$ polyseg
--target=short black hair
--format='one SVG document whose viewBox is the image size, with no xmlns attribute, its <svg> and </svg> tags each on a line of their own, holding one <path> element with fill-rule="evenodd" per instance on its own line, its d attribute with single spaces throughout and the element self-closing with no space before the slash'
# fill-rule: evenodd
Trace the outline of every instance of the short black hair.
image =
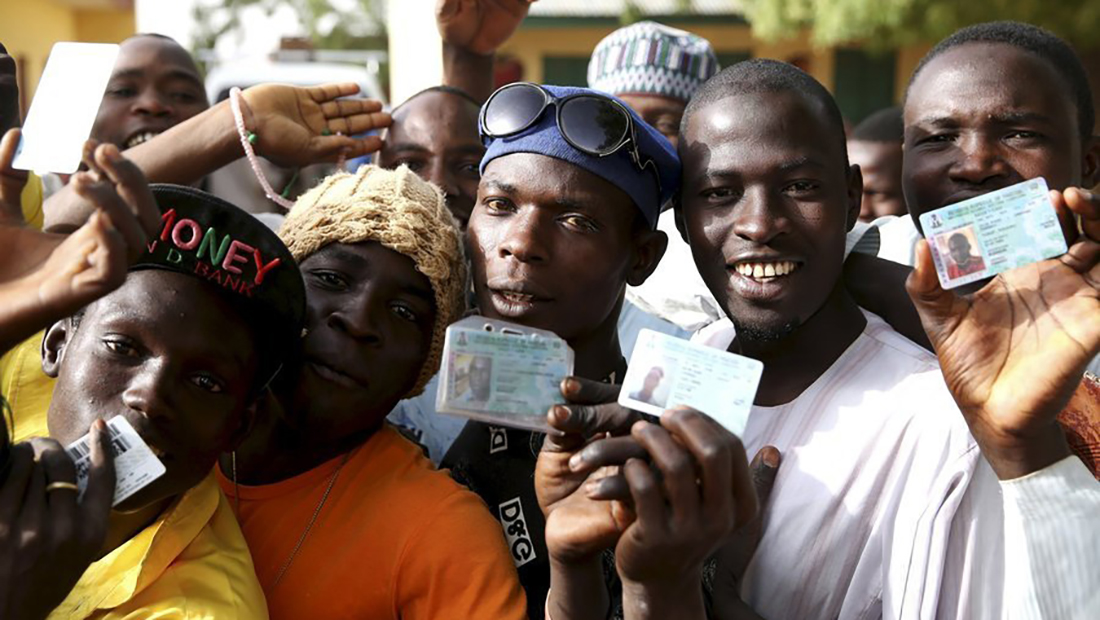
<svg viewBox="0 0 1100 620">
<path fill-rule="evenodd" d="M 911 76 L 906 91 L 906 97 L 917 77 L 932 60 L 949 50 L 969 43 L 1005 44 L 1029 53 L 1045 61 L 1064 82 L 1071 92 L 1076 104 L 1079 128 L 1082 140 L 1088 140 L 1092 135 L 1095 119 L 1094 104 L 1086 71 L 1080 59 L 1070 45 L 1056 35 L 1042 28 L 1029 24 L 1012 21 L 997 21 L 973 25 L 959 30 L 933 47 L 921 60 Z"/>
<path fill-rule="evenodd" d="M 852 131 L 851 139 L 856 141 L 871 142 L 896 143 L 899 145 L 903 142 L 904 126 L 901 107 L 894 106 L 876 111 L 859 123 Z"/>
<path fill-rule="evenodd" d="M 732 96 L 745 94 L 795 92 L 820 107 L 835 136 L 847 169 L 848 162 L 843 117 L 834 99 L 827 89 L 811 76 L 792 64 L 769 59 L 753 59 L 734 64 L 721 71 L 702 85 L 694 94 L 686 107 L 681 121 L 680 134 L 685 134 L 691 118 L 696 110 Z"/>
<path fill-rule="evenodd" d="M 436 85 L 424 89 L 414 94 L 392 110 L 392 113 L 396 113 L 399 109 L 420 96 L 431 93 L 443 93 L 455 96 L 465 100 L 480 110 L 481 104 L 475 98 L 464 90 L 453 86 L 445 85 Z"/>
</svg>

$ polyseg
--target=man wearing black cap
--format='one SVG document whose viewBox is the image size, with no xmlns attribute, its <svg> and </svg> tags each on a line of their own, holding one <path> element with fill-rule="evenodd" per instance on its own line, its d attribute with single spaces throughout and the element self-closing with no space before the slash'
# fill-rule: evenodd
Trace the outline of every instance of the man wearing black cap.
<svg viewBox="0 0 1100 620">
<path fill-rule="evenodd" d="M 80 438 L 95 420 L 124 416 L 163 463 L 167 472 L 118 505 L 110 518 L 104 557 L 93 563 L 51 617 L 82 618 L 112 614 L 139 617 L 183 612 L 211 617 L 267 618 L 266 607 L 244 539 L 211 471 L 218 454 L 240 443 L 250 427 L 250 405 L 277 371 L 288 348 L 300 331 L 304 312 L 304 287 L 295 261 L 277 237 L 252 216 L 212 196 L 188 187 L 153 185 L 153 195 L 162 213 L 162 225 L 119 289 L 47 329 L 42 348 L 42 369 L 55 380 L 47 415 L 50 436 L 64 446 Z M 25 403 L 15 421 L 17 435 L 21 425 L 34 424 L 46 411 L 29 409 Z M 51 494 L 54 499 L 72 491 L 60 488 Z"/>
</svg>

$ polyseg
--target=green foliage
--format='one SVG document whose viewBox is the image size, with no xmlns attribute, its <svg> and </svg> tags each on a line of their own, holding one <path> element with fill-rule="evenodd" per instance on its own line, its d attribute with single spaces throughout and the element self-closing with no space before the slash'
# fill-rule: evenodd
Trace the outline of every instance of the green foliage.
<svg viewBox="0 0 1100 620">
<path fill-rule="evenodd" d="M 191 12 L 196 25 L 193 49 L 212 49 L 220 37 L 238 32 L 241 27 L 241 16 L 244 9 L 259 6 L 268 16 L 283 7 L 289 7 L 298 16 L 306 31 L 306 35 L 318 49 L 387 49 L 384 0 L 356 0 L 354 8 L 350 10 L 342 10 L 336 7 L 328 0 L 207 0 L 195 4 Z"/>
<path fill-rule="evenodd" d="M 794 36 L 805 28 L 812 27 L 814 43 L 825 46 L 854 42 L 861 42 L 873 47 L 893 47 L 921 41 L 933 42 L 943 38 L 959 28 L 974 23 L 1006 19 L 1022 21 L 1045 27 L 1066 38 L 1079 48 L 1096 47 L 1100 40 L 1095 34 L 1100 28 L 1100 1 L 1094 0 L 761 0 L 741 0 L 741 4 L 756 36 L 771 40 Z"/>
</svg>

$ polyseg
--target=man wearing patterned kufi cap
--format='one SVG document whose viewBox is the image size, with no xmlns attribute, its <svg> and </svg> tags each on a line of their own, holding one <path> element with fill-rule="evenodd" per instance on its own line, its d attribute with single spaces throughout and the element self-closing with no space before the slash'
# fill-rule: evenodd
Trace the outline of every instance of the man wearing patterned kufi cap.
<svg viewBox="0 0 1100 620">
<path fill-rule="evenodd" d="M 697 35 L 650 21 L 643 21 L 617 30 L 606 37 L 595 47 L 589 63 L 587 80 L 590 87 L 618 96 L 632 108 L 647 122 L 668 138 L 675 147 L 681 118 L 687 102 L 698 87 L 718 71 L 718 60 L 710 42 Z"/>
</svg>

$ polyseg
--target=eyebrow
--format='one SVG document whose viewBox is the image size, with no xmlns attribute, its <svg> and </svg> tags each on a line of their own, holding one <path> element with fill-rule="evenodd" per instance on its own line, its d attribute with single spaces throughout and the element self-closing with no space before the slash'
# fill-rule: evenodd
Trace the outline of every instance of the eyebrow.
<svg viewBox="0 0 1100 620">
<path fill-rule="evenodd" d="M 804 167 L 824 168 L 825 167 L 823 163 L 807 156 L 801 156 L 794 159 L 781 163 L 778 167 L 781 171 L 789 171 Z"/>
<path fill-rule="evenodd" d="M 332 258 L 352 263 L 355 267 L 370 268 L 372 263 L 358 254 L 334 246 L 330 253 Z M 398 285 L 401 290 L 408 293 L 424 299 L 433 304 L 435 303 L 435 298 L 434 294 L 431 290 L 412 282 L 399 282 Z"/>
<path fill-rule="evenodd" d="M 1033 122 L 1045 123 L 1051 120 L 1048 116 L 1036 112 L 1021 111 L 990 115 L 994 122 L 1002 124 L 1009 124 Z M 958 127 L 960 123 L 956 118 L 948 116 L 929 116 L 918 119 L 915 125 L 922 125 L 935 127 L 950 128 Z"/>
<path fill-rule="evenodd" d="M 193 73 L 182 69 L 176 68 L 168 71 L 166 78 L 172 80 L 183 80 L 189 82 L 194 86 L 202 87 L 203 83 L 201 79 Z M 111 79 L 142 78 L 145 73 L 144 69 L 138 68 L 130 68 L 118 71 L 112 74 Z"/>
</svg>

